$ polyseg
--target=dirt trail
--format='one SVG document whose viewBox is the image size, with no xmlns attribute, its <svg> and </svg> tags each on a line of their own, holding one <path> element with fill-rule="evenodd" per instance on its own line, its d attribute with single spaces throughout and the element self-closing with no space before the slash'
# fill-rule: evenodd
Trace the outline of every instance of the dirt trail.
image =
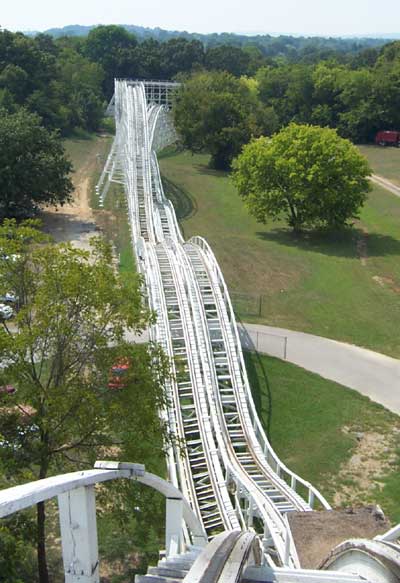
<svg viewBox="0 0 400 583">
<path fill-rule="evenodd" d="M 387 190 L 396 196 L 400 197 L 400 187 L 387 179 L 381 176 L 375 174 L 371 174 L 370 179 L 371 181 Z"/>
<path fill-rule="evenodd" d="M 42 217 L 44 225 L 44 230 L 52 235 L 57 242 L 70 242 L 75 246 L 87 250 L 89 249 L 89 239 L 96 234 L 98 230 L 94 218 L 93 212 L 89 204 L 90 196 L 90 177 L 94 172 L 96 160 L 94 156 L 90 156 L 87 162 L 74 174 L 73 178 L 74 190 L 71 203 L 67 204 L 62 207 L 47 207 L 43 210 Z"/>
</svg>

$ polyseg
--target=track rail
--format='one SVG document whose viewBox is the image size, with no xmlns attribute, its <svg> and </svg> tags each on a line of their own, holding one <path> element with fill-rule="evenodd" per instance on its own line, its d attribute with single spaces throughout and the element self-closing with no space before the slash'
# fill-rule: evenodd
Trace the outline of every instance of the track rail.
<svg viewBox="0 0 400 583">
<path fill-rule="evenodd" d="M 235 318 L 222 272 L 208 244 L 198 236 L 184 243 L 173 207 L 164 194 L 155 150 L 168 144 L 174 136 L 166 107 L 147 103 L 144 85 L 139 82 L 117 80 L 115 92 L 116 138 L 97 190 L 102 201 L 110 180 L 123 182 L 127 198 L 133 245 L 139 269 L 144 277 L 149 304 L 157 314 L 157 321 L 150 331 L 152 340 L 159 342 L 171 360 L 172 377 L 167 386 L 171 407 L 165 413 L 178 442 L 168 455 L 170 480 L 180 488 L 211 538 L 223 531 L 233 531 L 239 528 L 260 532 L 266 558 L 271 564 L 298 567 L 299 563 L 286 516 L 292 510 L 311 510 L 316 498 L 323 508 L 329 508 L 328 503 L 314 487 L 291 471 L 281 462 L 268 441 L 256 412 L 245 367 Z"/>
</svg>

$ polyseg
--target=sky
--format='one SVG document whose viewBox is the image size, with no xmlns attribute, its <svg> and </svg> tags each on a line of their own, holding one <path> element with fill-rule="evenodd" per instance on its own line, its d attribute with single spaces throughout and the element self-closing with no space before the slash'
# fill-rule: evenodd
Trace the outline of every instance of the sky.
<svg viewBox="0 0 400 583">
<path fill-rule="evenodd" d="M 197 32 L 283 33 L 313 35 L 377 35 L 387 33 L 400 32 L 400 0 L 141 0 L 1 0 L 0 17 L 0 27 L 12 30 L 42 30 L 72 24 L 90 25 L 97 24 L 132 24 L 149 27 L 158 27 L 170 30 L 183 30 Z"/>
</svg>

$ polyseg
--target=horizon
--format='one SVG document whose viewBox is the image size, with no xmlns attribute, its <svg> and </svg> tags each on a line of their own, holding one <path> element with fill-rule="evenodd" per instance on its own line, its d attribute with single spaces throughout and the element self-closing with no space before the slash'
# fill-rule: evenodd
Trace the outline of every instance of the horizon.
<svg viewBox="0 0 400 583">
<path fill-rule="evenodd" d="M 52 26 L 44 28 L 36 28 L 24 29 L 4 27 L 0 26 L 0 30 L 8 30 L 11 32 L 20 32 L 24 34 L 31 33 L 45 33 L 52 30 L 62 30 L 67 28 L 76 27 L 93 28 L 101 26 L 114 25 L 122 27 L 133 26 L 145 29 L 152 30 L 160 29 L 170 32 L 206 35 L 216 34 L 220 35 L 225 34 L 229 34 L 252 37 L 259 36 L 270 36 L 275 37 L 284 36 L 288 36 L 300 38 L 340 38 L 344 39 L 359 38 L 384 39 L 390 40 L 400 37 L 400 32 L 394 33 L 384 32 L 378 33 L 364 32 L 366 33 L 343 34 L 339 33 L 325 34 L 318 32 L 269 31 L 269 30 L 262 31 L 258 30 L 226 30 L 205 32 L 194 30 L 171 28 L 165 28 L 158 25 L 150 26 L 142 25 L 135 22 L 111 22 L 84 24 L 77 22 L 56 26 Z"/>
<path fill-rule="evenodd" d="M 88 0 L 84 3 L 72 0 L 65 4 L 59 5 L 46 0 L 39 0 L 33 5 L 29 0 L 18 0 L 3 7 L 0 27 L 13 31 L 30 32 L 34 31 L 41 32 L 54 28 L 61 28 L 74 25 L 78 20 L 80 26 L 95 26 L 101 24 L 130 24 L 147 28 L 159 28 L 170 31 L 185 32 L 202 34 L 223 33 L 244 34 L 248 36 L 268 34 L 272 36 L 285 35 L 311 37 L 397 37 L 400 33 L 393 33 L 393 22 L 400 21 L 400 3 L 396 0 L 382 0 L 379 4 L 374 0 L 336 0 L 334 5 L 324 0 L 282 0 L 279 4 L 269 0 L 248 0 L 245 7 L 240 0 L 219 0 L 218 4 L 211 0 L 204 0 L 201 5 L 181 0 L 171 0 L 167 5 L 160 0 L 153 0 L 152 4 L 144 3 L 133 7 L 130 0 L 116 0 L 112 6 L 104 0 Z"/>
</svg>

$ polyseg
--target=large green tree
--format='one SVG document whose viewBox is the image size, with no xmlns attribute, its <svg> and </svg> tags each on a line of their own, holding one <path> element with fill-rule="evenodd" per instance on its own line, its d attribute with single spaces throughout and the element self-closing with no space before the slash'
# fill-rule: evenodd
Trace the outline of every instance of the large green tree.
<svg viewBox="0 0 400 583">
<path fill-rule="evenodd" d="M 159 461 L 163 437 L 168 438 L 167 428 L 158 416 L 158 411 L 167 405 L 163 384 L 167 372 L 167 363 L 157 346 L 142 344 L 129 344 L 124 341 L 125 330 L 141 332 L 152 318 L 152 314 L 143 308 L 140 277 L 136 275 L 120 276 L 113 265 L 110 247 L 101 240 L 93 240 L 91 253 L 82 251 L 67 244 L 50 245 L 31 221 L 20 224 L 7 220 L 0 228 L 0 294 L 11 291 L 18 299 L 18 312 L 11 327 L 4 320 L 0 328 L 0 384 L 12 384 L 18 389 L 14 395 L 1 395 L 0 418 L 2 445 L 0 452 L 0 468 L 10 484 L 20 480 L 44 478 L 53 473 L 92 464 L 97 455 L 142 461 L 152 459 Z M 48 583 L 45 538 L 45 504 L 37 504 L 37 552 L 40 583 Z M 112 390 L 108 387 L 110 367 L 121 360 L 131 363 L 120 388 Z"/>
<path fill-rule="evenodd" d="M 0 112 L 0 218 L 11 217 L 29 216 L 42 203 L 61 204 L 68 201 L 73 188 L 69 175 L 73 166 L 66 157 L 61 141 L 56 133 L 49 131 L 41 125 L 39 117 L 22 109 L 13 114 L 7 114 L 4 110 Z"/>
<path fill-rule="evenodd" d="M 102 66 L 105 74 L 103 85 L 104 91 L 107 98 L 112 96 L 114 89 L 114 77 L 135 77 L 136 73 L 134 50 L 137 44 L 136 37 L 121 26 L 113 25 L 101 25 L 91 30 L 87 38 L 84 49 L 86 55 L 92 61 Z"/>
<path fill-rule="evenodd" d="M 274 117 L 265 112 L 258 101 L 257 94 L 245 79 L 238 79 L 225 72 L 198 73 L 181 86 L 174 110 L 175 124 L 183 145 L 193 152 L 206 151 L 211 154 L 211 166 L 218 169 L 229 169 L 232 160 L 240 151 L 243 145 L 253 136 L 271 133 L 271 128 L 266 126 L 275 124 Z"/>
<path fill-rule="evenodd" d="M 344 225 L 348 220 L 356 217 L 359 210 L 365 201 L 369 188 L 368 176 L 371 172 L 366 160 L 349 141 L 340 137 L 335 130 L 314 126 L 291 124 L 270 139 L 262 138 L 253 141 L 244 148 L 242 153 L 233 163 L 233 180 L 252 215 L 260 222 L 265 223 L 269 218 L 275 220 L 285 217 L 291 227 L 295 230 L 299 230 L 303 227 L 327 226 L 336 227 Z"/>
</svg>

